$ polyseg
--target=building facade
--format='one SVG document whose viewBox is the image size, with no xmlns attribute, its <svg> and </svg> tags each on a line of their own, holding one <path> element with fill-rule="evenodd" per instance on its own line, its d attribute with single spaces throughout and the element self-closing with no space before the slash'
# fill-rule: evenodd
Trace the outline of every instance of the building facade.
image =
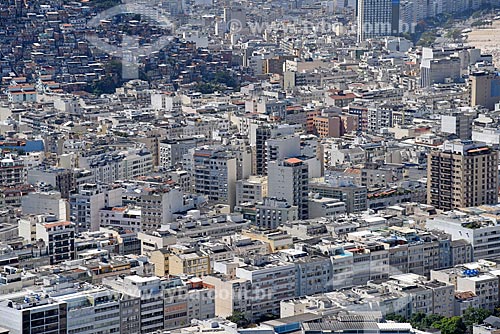
<svg viewBox="0 0 500 334">
<path fill-rule="evenodd" d="M 496 204 L 498 200 L 498 152 L 483 144 L 466 141 L 445 142 L 442 150 L 433 151 L 428 155 L 427 184 L 427 203 L 439 209 L 448 210 L 476 206 L 484 204 Z"/>
</svg>

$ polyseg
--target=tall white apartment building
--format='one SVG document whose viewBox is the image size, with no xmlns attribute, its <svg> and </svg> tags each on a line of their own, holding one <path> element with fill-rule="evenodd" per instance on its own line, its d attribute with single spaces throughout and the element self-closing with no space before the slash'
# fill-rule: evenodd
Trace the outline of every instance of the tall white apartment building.
<svg viewBox="0 0 500 334">
<path fill-rule="evenodd" d="M 69 203 L 65 200 L 61 198 L 61 192 L 52 191 L 50 192 L 33 192 L 21 198 L 21 207 L 23 214 L 50 214 L 55 215 L 57 219 L 64 220 L 69 220 Z"/>
<path fill-rule="evenodd" d="M 232 210 L 236 202 L 237 161 L 233 153 L 221 149 L 213 148 L 201 148 L 195 150 L 193 156 L 193 177 L 195 192 L 204 195 L 210 203 L 220 203 L 229 205 Z"/>
<path fill-rule="evenodd" d="M 75 257 L 75 232 L 76 234 L 75 224 L 68 221 L 57 221 L 55 222 L 45 222 L 36 224 L 36 234 L 37 240 L 43 240 L 48 249 L 48 253 L 50 257 L 50 264 L 55 264 L 74 259 Z"/>
<path fill-rule="evenodd" d="M 470 291 L 474 293 L 478 298 L 479 307 L 488 310 L 493 311 L 498 304 L 499 298 L 499 277 L 490 273 L 486 273 L 466 277 L 468 276 L 457 277 L 456 290 L 459 291 Z"/>
<path fill-rule="evenodd" d="M 290 204 L 298 207 L 298 219 L 308 219 L 308 165 L 298 158 L 290 158 L 283 161 L 271 161 L 268 168 L 268 196 L 285 200 Z"/>
<path fill-rule="evenodd" d="M 86 290 L 54 297 L 54 299 L 66 305 L 67 329 L 67 333 L 80 333 L 84 334 L 105 333 L 120 333 L 120 294 L 112 290 L 104 288 L 96 288 L 91 290 Z"/>
<path fill-rule="evenodd" d="M 60 221 L 53 216 L 41 215 L 30 215 L 22 218 L 19 222 L 19 236 L 29 243 L 33 243 L 39 241 L 43 241 L 48 255 L 50 264 L 57 264 L 69 260 L 75 259 L 75 239 L 76 229 L 74 223 L 67 221 Z"/>
<path fill-rule="evenodd" d="M 358 28 L 358 41 L 361 42 L 367 39 L 383 36 L 387 36 L 396 35 L 399 31 L 398 26 L 393 24 L 393 6 L 397 5 L 397 17 L 399 17 L 399 1 L 387 0 L 358 0 L 358 16 L 357 20 Z"/>
<path fill-rule="evenodd" d="M 267 263 L 265 262 L 261 264 L 245 266 L 236 269 L 236 277 L 242 279 L 246 280 L 251 283 L 251 289 L 249 295 L 246 297 L 250 299 L 251 307 L 251 312 L 253 319 L 257 319 L 268 314 L 279 314 L 280 308 L 279 301 L 289 299 L 295 296 L 295 265 L 287 263 Z"/>
<path fill-rule="evenodd" d="M 195 148 L 199 140 L 195 138 L 183 138 L 185 139 L 170 140 L 166 140 L 160 141 L 159 146 L 159 165 L 164 168 L 169 168 L 173 167 L 182 162 L 183 155 L 188 153 L 189 149 Z"/>
<path fill-rule="evenodd" d="M 268 182 L 266 181 L 268 180 L 266 176 L 253 176 L 253 175 L 248 178 L 243 180 L 238 180 L 236 183 L 236 205 L 239 205 L 243 203 L 250 203 L 254 204 L 257 202 L 261 202 L 267 195 Z"/>
<path fill-rule="evenodd" d="M 122 188 L 117 188 L 113 189 L 106 185 L 96 184 L 84 184 L 79 186 L 78 190 L 70 195 L 70 209 L 71 219 L 77 224 L 77 228 L 83 231 L 88 230 L 95 231 L 99 230 L 100 218 L 100 210 L 107 207 L 122 206 Z"/>
<path fill-rule="evenodd" d="M 272 161 L 282 160 L 287 158 L 301 156 L 300 143 L 300 138 L 297 134 L 288 136 L 277 138 L 271 138 L 266 141 L 266 147 L 267 145 L 266 153 L 267 165 Z"/>
</svg>

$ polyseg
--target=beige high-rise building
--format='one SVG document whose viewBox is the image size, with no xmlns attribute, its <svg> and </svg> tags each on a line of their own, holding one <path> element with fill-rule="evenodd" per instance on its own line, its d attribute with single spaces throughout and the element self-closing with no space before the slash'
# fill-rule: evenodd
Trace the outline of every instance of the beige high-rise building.
<svg viewBox="0 0 500 334">
<path fill-rule="evenodd" d="M 500 102 L 500 75 L 497 73 L 489 73 L 482 71 L 471 74 L 469 80 L 470 97 L 471 101 L 471 106 L 482 106 L 490 110 L 495 110 L 495 104 Z"/>
<path fill-rule="evenodd" d="M 431 152 L 428 157 L 427 202 L 439 209 L 448 210 L 456 208 L 476 206 L 486 204 L 498 204 L 498 151 L 492 149 L 484 144 L 470 141 L 455 140 L 445 142 L 442 150 Z"/>
</svg>

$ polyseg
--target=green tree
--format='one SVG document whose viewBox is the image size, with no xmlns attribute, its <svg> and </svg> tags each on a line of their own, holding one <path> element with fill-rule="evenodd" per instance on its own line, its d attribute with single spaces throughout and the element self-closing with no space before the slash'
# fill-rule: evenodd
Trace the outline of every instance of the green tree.
<svg viewBox="0 0 500 334">
<path fill-rule="evenodd" d="M 207 72 L 202 75 L 204 82 L 213 86 L 219 87 L 224 86 L 238 90 L 239 88 L 239 83 L 237 79 L 234 75 L 229 72 L 225 71 L 220 71 L 215 73 Z"/>
<path fill-rule="evenodd" d="M 236 323 L 238 327 L 247 327 L 250 323 L 250 322 L 245 316 L 242 312 L 235 312 L 230 316 L 226 318 L 226 319 L 234 323 Z"/>
<path fill-rule="evenodd" d="M 462 320 L 462 318 L 457 316 L 453 316 L 455 317 L 448 318 L 444 318 L 439 321 L 434 323 L 432 327 L 441 331 L 441 334 L 465 334 L 466 330 L 466 327 Z"/>
<path fill-rule="evenodd" d="M 412 314 L 412 315 L 410 319 L 410 323 L 412 326 L 413 327 L 419 329 L 424 329 L 424 327 L 422 325 L 423 320 L 426 318 L 426 314 L 424 313 L 423 313 L 420 312 Z"/>
<path fill-rule="evenodd" d="M 233 88 L 237 87 L 237 80 L 233 77 L 227 72 L 217 72 L 214 79 L 215 83 L 224 84 L 228 87 L 232 87 Z"/>
<path fill-rule="evenodd" d="M 431 46 L 435 41 L 437 37 L 435 32 L 433 31 L 425 31 L 421 36 L 418 42 L 417 43 L 418 46 Z"/>
<path fill-rule="evenodd" d="M 484 320 L 492 314 L 489 310 L 484 309 L 480 308 L 474 308 L 470 307 L 465 310 L 465 311 L 462 317 L 463 321 L 463 322 L 467 328 L 468 333 L 472 333 L 472 328 L 474 324 L 479 324 L 483 323 Z"/>
<path fill-rule="evenodd" d="M 107 75 L 95 82 L 90 85 L 88 91 L 98 96 L 102 94 L 111 94 L 115 93 L 116 88 L 118 87 L 115 81 L 111 76 Z"/>
<path fill-rule="evenodd" d="M 434 314 L 429 314 L 431 315 L 427 315 L 421 322 L 421 325 L 423 329 L 427 329 L 432 328 L 432 325 L 437 322 L 441 321 L 444 317 L 442 315 Z"/>
<path fill-rule="evenodd" d="M 455 41 L 461 38 L 461 30 L 459 29 L 451 29 L 453 30 L 448 30 L 445 35 L 446 37 L 451 39 Z"/>
<path fill-rule="evenodd" d="M 210 94 L 214 93 L 217 89 L 218 87 L 210 83 L 200 83 L 195 86 L 195 90 L 203 94 Z"/>
<path fill-rule="evenodd" d="M 426 330 L 432 328 L 434 323 L 441 321 L 444 317 L 440 315 L 436 314 L 427 314 L 419 312 L 412 315 L 411 319 L 410 317 L 410 322 L 412 326 L 413 327 L 420 330 Z"/>
</svg>

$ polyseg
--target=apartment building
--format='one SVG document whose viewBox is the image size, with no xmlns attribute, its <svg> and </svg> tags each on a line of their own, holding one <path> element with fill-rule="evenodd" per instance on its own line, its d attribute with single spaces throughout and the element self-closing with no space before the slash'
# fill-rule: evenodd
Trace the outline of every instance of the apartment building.
<svg viewBox="0 0 500 334">
<path fill-rule="evenodd" d="M 289 136 L 294 134 L 297 129 L 297 126 L 289 125 L 264 125 L 259 125 L 255 130 L 255 135 L 254 139 L 255 145 L 255 175 L 267 175 L 267 164 L 268 158 L 267 147 L 267 142 L 269 139 L 273 139 L 285 136 Z M 254 136 L 250 136 L 251 142 L 253 137 Z"/>
<path fill-rule="evenodd" d="M 287 200 L 283 199 L 271 198 L 267 197 L 261 202 L 256 204 L 255 209 L 256 207 L 255 225 L 260 228 L 269 229 L 274 229 L 284 223 L 297 220 L 298 218 L 298 207 L 294 206 L 287 202 Z"/>
<path fill-rule="evenodd" d="M 160 92 L 162 93 L 157 93 L 151 94 L 151 107 L 158 111 L 162 116 L 165 112 L 170 113 L 175 113 L 181 111 L 182 104 L 181 97 L 177 96 L 171 93 Z"/>
<path fill-rule="evenodd" d="M 177 170 L 175 171 L 171 171 L 167 172 L 167 174 L 170 178 L 176 185 L 180 187 L 181 191 L 186 192 L 184 193 L 190 192 L 192 187 L 191 182 L 191 177 L 189 173 L 187 171 L 183 170 Z"/>
<path fill-rule="evenodd" d="M 158 230 L 154 231 L 146 231 L 138 233 L 138 238 L 141 243 L 141 255 L 149 255 L 154 251 L 160 249 L 166 248 L 167 246 L 175 244 L 177 242 L 177 238 L 175 234 L 168 230 Z"/>
<path fill-rule="evenodd" d="M 9 154 L 3 156 L 0 160 L 0 184 L 4 187 L 11 187 L 28 183 L 27 182 L 27 170 L 24 165 L 24 161 L 16 156 Z"/>
<path fill-rule="evenodd" d="M 334 217 L 342 215 L 346 213 L 346 207 L 345 203 L 338 200 L 339 199 L 328 198 L 310 197 L 308 201 L 309 215 L 310 219 L 314 218 L 325 217 Z"/>
<path fill-rule="evenodd" d="M 380 104 L 382 105 L 373 105 L 368 107 L 367 114 L 367 131 L 374 133 L 379 133 L 381 129 L 386 128 L 392 127 L 393 123 L 392 119 L 394 110 L 394 106 L 390 105 Z"/>
<path fill-rule="evenodd" d="M 489 273 L 481 273 L 475 274 L 475 272 L 472 274 L 466 274 L 466 275 L 457 277 L 456 286 L 456 291 L 469 291 L 478 297 L 478 307 L 482 309 L 493 311 L 498 304 L 499 300 L 499 276 Z"/>
<path fill-rule="evenodd" d="M 268 184 L 268 180 L 266 176 L 255 176 L 253 175 L 248 178 L 243 180 L 238 180 L 236 183 L 236 205 L 239 205 L 243 203 L 249 203 L 254 204 L 257 202 L 262 202 L 267 195 Z"/>
<path fill-rule="evenodd" d="M 188 311 L 188 317 L 190 320 L 195 319 L 201 320 L 206 319 L 211 319 L 215 317 L 215 289 L 207 287 L 206 283 L 202 279 L 194 278 L 189 280 L 186 284 L 188 288 L 188 300 L 189 304 Z"/>
<path fill-rule="evenodd" d="M 301 155 L 301 143 L 300 136 L 296 135 L 289 135 L 287 136 L 283 136 L 276 138 L 269 138 L 266 142 L 266 158 L 267 170 L 269 170 L 269 163 L 273 161 L 280 161 L 292 157 L 296 157 Z"/>
<path fill-rule="evenodd" d="M 139 327 L 140 333 L 151 333 L 160 330 L 177 328 L 188 323 L 187 313 L 188 307 L 187 289 L 178 278 L 169 280 L 156 277 L 126 276 L 112 279 L 105 279 L 103 284 L 127 297 L 121 297 L 129 302 L 127 306 L 129 312 L 136 312 L 133 315 L 129 313 L 128 318 L 128 330 Z M 139 307 L 132 301 L 136 299 L 140 300 Z"/>
<path fill-rule="evenodd" d="M 318 194 L 323 197 L 337 199 L 340 201 L 345 203 L 347 213 L 353 213 L 365 211 L 367 208 L 367 188 L 363 186 L 359 186 L 352 184 L 348 184 L 344 185 L 340 184 L 336 185 L 325 182 L 320 182 L 314 181 L 309 183 L 309 191 Z"/>
<path fill-rule="evenodd" d="M 52 191 L 50 192 L 33 192 L 21 198 L 21 205 L 23 214 L 48 214 L 55 215 L 57 219 L 64 220 L 69 220 L 69 206 L 67 201 L 61 198 L 61 192 Z"/>
<path fill-rule="evenodd" d="M 212 275 L 203 278 L 204 283 L 215 291 L 215 297 L 214 301 L 215 305 L 215 315 L 226 318 L 236 313 L 241 313 L 248 319 L 253 319 L 253 313 L 251 303 L 252 301 L 250 297 L 251 293 L 251 282 L 246 279 L 238 278 L 220 274 Z"/>
<path fill-rule="evenodd" d="M 431 271 L 431 279 L 454 285 L 457 297 L 455 301 L 455 314 L 460 316 L 468 306 L 489 309 L 491 310 L 492 305 L 498 300 L 498 282 L 499 272 L 495 262 L 483 260 L 478 260 L 477 262 L 465 263 L 449 268 Z"/>
<path fill-rule="evenodd" d="M 184 154 L 187 154 L 189 150 L 195 148 L 200 140 L 193 138 L 185 138 L 187 139 L 167 140 L 160 141 L 159 146 L 159 166 L 167 169 L 173 167 L 182 162 Z"/>
<path fill-rule="evenodd" d="M 298 219 L 306 219 L 308 216 L 308 166 L 301 159 L 295 158 L 290 158 L 283 161 L 270 161 L 268 168 L 268 196 L 286 200 L 290 204 L 298 207 Z"/>
<path fill-rule="evenodd" d="M 164 287 L 163 296 L 164 300 L 163 317 L 164 324 L 163 325 L 165 329 L 173 329 L 182 327 L 188 324 L 191 319 L 189 317 L 190 304 L 193 300 L 189 298 L 188 292 L 188 288 L 179 278 L 172 278 L 174 279 L 167 280 Z M 205 298 L 199 301 L 202 302 L 207 300 Z"/>
<path fill-rule="evenodd" d="M 75 241 L 76 229 L 75 224 L 68 221 L 59 221 L 55 216 L 37 215 L 25 216 L 25 217 L 19 221 L 19 236 L 27 242 L 31 244 L 39 241 L 43 242 L 50 264 L 56 264 L 75 259 Z"/>
<path fill-rule="evenodd" d="M 0 303 L 0 321 L 3 327 L 9 330 L 11 334 L 38 333 L 55 334 L 66 333 L 68 329 L 67 326 L 67 307 L 65 303 L 36 293 L 18 296 L 6 297 Z"/>
<path fill-rule="evenodd" d="M 268 253 L 274 253 L 279 250 L 293 247 L 293 240 L 292 236 L 284 232 L 276 230 L 255 230 L 251 229 L 242 231 L 242 236 L 250 238 L 250 239 L 260 241 L 266 244 Z"/>
<path fill-rule="evenodd" d="M 456 134 L 460 140 L 470 140 L 472 137 L 473 120 L 478 116 L 475 112 L 454 111 L 447 114 L 441 115 L 441 132 L 448 134 Z"/>
<path fill-rule="evenodd" d="M 354 258 L 353 253 L 347 250 L 341 245 L 329 244 L 320 244 L 316 247 L 319 249 L 320 253 L 330 258 L 332 271 L 331 278 L 331 283 L 330 285 L 332 289 L 340 289 L 345 287 L 349 287 L 353 286 L 353 278 Z"/>
<path fill-rule="evenodd" d="M 472 73 L 469 77 L 469 82 L 470 98 L 471 106 L 481 106 L 486 108 L 490 110 L 494 110 L 496 103 L 500 102 L 500 77 L 499 73 L 490 73 L 482 71 L 483 72 L 476 72 Z"/>
<path fill-rule="evenodd" d="M 97 154 L 79 158 L 79 167 L 90 170 L 94 176 L 96 181 L 109 184 L 117 180 L 123 180 L 132 179 L 136 177 L 145 175 L 152 171 L 153 163 L 153 156 L 150 152 L 143 150 L 131 150 L 127 151 Z"/>
<path fill-rule="evenodd" d="M 450 244 L 451 258 L 450 262 L 450 266 L 455 266 L 464 263 L 469 263 L 473 261 L 473 247 L 470 243 L 463 239 L 459 239 L 457 240 L 452 240 Z"/>
<path fill-rule="evenodd" d="M 352 280 L 352 285 L 363 285 L 372 280 L 388 279 L 390 272 L 389 250 L 385 248 L 382 243 L 374 242 L 369 242 L 359 245 L 346 245 L 344 249 L 353 255 Z"/>
<path fill-rule="evenodd" d="M 44 183 L 53 187 L 60 192 L 62 198 L 68 199 L 71 191 L 74 191 L 80 184 L 91 183 L 95 183 L 95 177 L 90 170 L 72 170 L 61 168 L 35 168 L 28 170 L 28 183 L 31 184 Z"/>
<path fill-rule="evenodd" d="M 424 48 L 420 69 L 421 73 L 420 83 L 421 87 L 428 87 L 435 84 L 441 84 L 459 82 L 461 79 L 461 63 L 459 57 L 448 57 L 436 58 L 431 55 L 429 57 Z"/>
<path fill-rule="evenodd" d="M 278 251 L 281 257 L 286 262 L 295 264 L 295 296 L 304 296 L 327 292 L 332 289 L 332 283 L 331 281 L 333 268 L 329 257 L 314 254 L 310 255 L 304 251 L 293 249 L 286 249 Z"/>
<path fill-rule="evenodd" d="M 170 247 L 171 253 L 169 256 L 169 275 L 191 275 L 200 277 L 205 276 L 211 273 L 210 259 L 208 255 L 202 253 L 193 248 L 180 245 L 173 245 Z"/>
<path fill-rule="evenodd" d="M 258 319 L 263 317 L 268 314 L 273 314 L 278 315 L 280 310 L 279 301 L 289 299 L 295 296 L 295 291 L 296 287 L 295 280 L 295 265 L 276 261 L 270 261 L 266 258 L 256 259 L 256 261 L 252 264 L 237 268 L 235 274 L 237 278 L 244 279 L 250 282 L 251 286 L 248 298 L 250 299 L 251 307 L 252 319 Z"/>
<path fill-rule="evenodd" d="M 48 250 L 51 265 L 74 259 L 75 257 L 75 239 L 76 229 L 75 224 L 67 221 L 57 221 L 55 222 L 44 222 L 36 224 L 36 234 L 37 240 L 43 240 Z"/>
<path fill-rule="evenodd" d="M 425 224 L 428 229 L 435 229 L 443 231 L 451 235 L 452 241 L 461 240 L 465 240 L 472 246 L 473 260 L 484 259 L 490 258 L 499 252 L 500 248 L 497 237 L 500 227 L 496 222 L 489 218 L 480 216 L 467 216 L 467 215 L 448 212 L 427 220 Z M 468 253 L 464 251 L 465 256 L 469 257 Z"/>
<path fill-rule="evenodd" d="M 111 208 L 107 207 L 109 208 L 104 208 L 99 211 L 100 220 L 99 227 L 108 227 L 121 228 L 137 232 L 141 231 L 142 224 L 141 213 L 141 207 L 115 207 Z"/>
<path fill-rule="evenodd" d="M 135 192 L 135 204 L 141 208 L 141 227 L 142 231 L 159 229 L 163 225 L 167 224 L 175 220 L 175 213 L 194 208 L 189 203 L 185 203 L 184 193 L 179 188 L 175 188 L 159 186 L 157 187 L 153 186 L 151 187 L 141 187 L 139 192 Z"/>
<path fill-rule="evenodd" d="M 483 144 L 470 141 L 463 141 L 457 140 L 445 142 L 442 150 L 433 151 L 428 155 L 427 172 L 427 203 L 439 209 L 447 210 L 477 206 L 484 204 L 498 204 L 498 152 Z"/>
<path fill-rule="evenodd" d="M 111 188 L 110 186 L 102 184 L 83 184 L 78 187 L 78 190 L 70 195 L 70 214 L 72 221 L 74 221 L 79 231 L 98 231 L 100 224 L 100 210 L 107 207 L 122 206 L 122 194 L 123 190 L 120 188 Z"/>
<path fill-rule="evenodd" d="M 140 320 L 141 316 L 141 298 L 132 294 L 128 294 L 120 291 L 120 333 L 125 334 L 135 334 L 141 332 L 141 324 Z"/>
<path fill-rule="evenodd" d="M 453 308 L 454 290 L 453 285 L 427 279 L 421 276 L 411 274 L 409 275 L 396 275 L 385 279 L 372 281 L 365 285 L 359 285 L 351 288 L 341 289 L 324 294 L 320 294 L 287 300 L 281 302 L 281 317 L 300 316 L 306 313 L 320 317 L 340 317 L 345 312 L 375 312 L 379 312 L 384 316 L 391 314 L 398 314 L 406 317 L 417 312 L 426 310 L 430 313 L 443 315 L 448 317 L 453 316 Z"/>
<path fill-rule="evenodd" d="M 325 114 L 313 117 L 313 132 L 317 134 L 321 138 L 340 138 L 345 134 L 357 130 L 358 123 L 356 116 L 351 115 L 339 114 Z"/>
<path fill-rule="evenodd" d="M 85 334 L 104 333 L 116 333 L 120 332 L 120 294 L 114 291 L 104 288 L 93 288 L 95 289 L 75 292 L 53 298 L 66 306 L 66 323 L 67 333 L 81 333 Z"/>
<path fill-rule="evenodd" d="M 454 316 L 454 294 L 455 290 L 452 284 L 436 281 L 430 281 L 422 276 L 414 274 L 402 274 L 392 276 L 386 281 L 381 284 L 390 291 L 403 292 L 410 298 L 409 311 L 408 315 L 418 313 L 431 314 L 438 314 L 448 317 Z"/>
<path fill-rule="evenodd" d="M 196 149 L 193 155 L 193 179 L 195 192 L 200 194 L 205 195 L 210 203 L 227 204 L 232 210 L 236 202 L 237 161 L 233 154 L 227 151 L 207 148 Z"/>
<path fill-rule="evenodd" d="M 233 259 L 236 254 L 235 250 L 232 249 L 225 241 L 215 242 L 208 241 L 206 242 L 202 242 L 198 245 L 201 255 L 208 255 L 210 263 L 210 267 L 212 270 L 214 262 L 228 260 Z"/>
<path fill-rule="evenodd" d="M 200 211 L 196 210 L 189 210 L 188 213 L 189 216 L 184 219 L 179 219 L 170 225 L 170 229 L 175 233 L 178 238 L 187 238 L 194 239 L 211 237 L 212 238 L 219 238 L 241 232 L 243 230 L 249 227 L 251 222 L 248 220 L 244 219 L 242 215 L 237 213 L 229 215 L 222 214 L 210 217 L 200 217 Z"/>
<path fill-rule="evenodd" d="M 358 0 L 357 7 L 358 42 L 362 42 L 368 39 L 384 36 L 390 36 L 399 33 L 399 2 L 368 0 Z"/>
</svg>

